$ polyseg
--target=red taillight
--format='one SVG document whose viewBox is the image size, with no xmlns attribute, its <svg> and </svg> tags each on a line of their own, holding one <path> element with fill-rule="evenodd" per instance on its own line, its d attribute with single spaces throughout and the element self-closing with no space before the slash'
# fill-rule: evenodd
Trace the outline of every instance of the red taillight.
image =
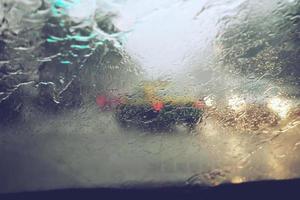
<svg viewBox="0 0 300 200">
<path fill-rule="evenodd" d="M 202 101 L 199 100 L 195 102 L 194 105 L 195 108 L 202 109 L 205 107 L 205 103 Z"/>
<path fill-rule="evenodd" d="M 97 96 L 96 101 L 97 105 L 102 108 L 106 106 L 107 100 L 107 98 L 105 96 L 101 95 L 99 96 Z"/>
<path fill-rule="evenodd" d="M 164 106 L 163 102 L 159 101 L 154 103 L 153 102 L 152 106 L 155 111 L 161 111 Z"/>
</svg>

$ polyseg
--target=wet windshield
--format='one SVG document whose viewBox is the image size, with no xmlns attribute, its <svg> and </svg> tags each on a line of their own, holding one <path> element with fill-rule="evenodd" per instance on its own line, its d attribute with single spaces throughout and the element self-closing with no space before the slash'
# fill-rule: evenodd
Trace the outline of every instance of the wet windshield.
<svg viewBox="0 0 300 200">
<path fill-rule="evenodd" d="M 164 183 L 214 185 L 225 183 L 238 183 L 259 180 L 300 178 L 300 106 L 299 101 L 300 67 L 300 0 L 290 0 L 131 0 L 0 0 L 0 192 L 26 191 L 76 187 L 114 187 L 146 184 L 157 186 Z"/>
</svg>

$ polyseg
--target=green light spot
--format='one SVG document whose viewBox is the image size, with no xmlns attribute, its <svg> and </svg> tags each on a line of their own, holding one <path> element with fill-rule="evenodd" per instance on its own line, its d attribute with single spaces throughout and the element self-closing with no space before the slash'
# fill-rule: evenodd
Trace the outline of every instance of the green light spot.
<svg viewBox="0 0 300 200">
<path fill-rule="evenodd" d="M 56 43 L 57 41 L 49 38 L 48 37 L 47 42 L 52 43 Z"/>
<path fill-rule="evenodd" d="M 60 61 L 61 64 L 71 64 L 71 62 L 66 60 L 67 61 Z"/>
<path fill-rule="evenodd" d="M 64 41 L 66 39 L 64 38 L 57 37 L 53 36 L 48 37 L 53 40 L 60 41 Z"/>
<path fill-rule="evenodd" d="M 88 49 L 91 47 L 88 45 L 71 45 L 71 48 L 78 49 Z"/>
</svg>

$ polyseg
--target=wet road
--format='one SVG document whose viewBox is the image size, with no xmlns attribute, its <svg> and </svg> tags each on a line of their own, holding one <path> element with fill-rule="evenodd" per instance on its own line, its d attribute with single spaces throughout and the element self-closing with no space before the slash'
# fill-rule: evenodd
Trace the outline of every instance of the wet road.
<svg viewBox="0 0 300 200">
<path fill-rule="evenodd" d="M 176 132 L 168 133 L 161 133 L 153 134 L 137 131 L 120 129 L 110 113 L 102 114 L 97 107 L 90 106 L 59 116 L 52 117 L 40 115 L 39 120 L 35 117 L 24 124 L 16 125 L 14 129 L 4 127 L 0 139 L 0 175 L 1 179 L 0 186 L 1 192 L 72 187 L 119 186 L 133 185 L 138 183 L 156 186 L 160 184 L 177 182 L 181 184 L 203 184 L 214 185 L 224 182 L 239 182 L 266 179 L 282 179 L 300 177 L 300 160 L 298 156 L 300 152 L 300 128 L 299 121 L 289 127 L 261 132 L 242 132 L 223 127 L 213 119 L 207 119 L 198 127 L 197 134 L 190 134 L 182 127 L 178 127 Z"/>
</svg>

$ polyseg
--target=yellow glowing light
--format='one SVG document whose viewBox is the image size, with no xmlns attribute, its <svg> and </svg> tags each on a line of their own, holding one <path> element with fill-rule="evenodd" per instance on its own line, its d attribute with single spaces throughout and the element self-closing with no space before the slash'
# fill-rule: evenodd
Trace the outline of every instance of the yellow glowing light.
<svg viewBox="0 0 300 200">
<path fill-rule="evenodd" d="M 267 106 L 272 110 L 279 115 L 280 118 L 286 118 L 288 114 L 291 107 L 291 106 L 288 100 L 283 99 L 278 97 L 273 97 L 275 98 L 270 99 Z"/>
<path fill-rule="evenodd" d="M 244 178 L 239 176 L 236 176 L 231 179 L 231 183 L 236 184 L 238 184 L 244 182 Z"/>
<path fill-rule="evenodd" d="M 242 110 L 245 107 L 246 103 L 244 99 L 236 95 L 232 96 L 228 101 L 228 104 L 233 110 L 238 111 Z"/>
</svg>

